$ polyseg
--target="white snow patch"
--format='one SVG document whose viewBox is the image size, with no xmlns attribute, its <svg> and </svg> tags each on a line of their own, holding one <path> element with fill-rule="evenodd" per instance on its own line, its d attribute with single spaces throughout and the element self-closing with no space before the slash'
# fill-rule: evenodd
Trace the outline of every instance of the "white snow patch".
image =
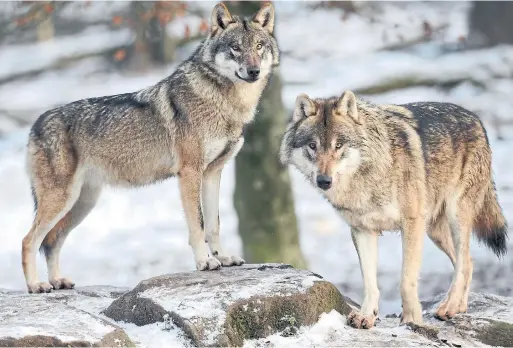
<svg viewBox="0 0 513 348">
<path fill-rule="evenodd" d="M 391 342 L 396 341 L 403 343 L 398 346 L 422 346 L 432 342 L 418 336 L 414 337 L 412 332 L 403 327 L 374 328 L 370 330 L 357 330 L 345 325 L 347 318 L 333 309 L 331 312 L 321 314 L 318 322 L 310 327 L 302 327 L 296 335 L 287 337 L 283 337 L 280 333 L 274 334 L 265 338 L 256 340 L 246 340 L 244 343 L 244 348 L 252 348 L 270 346 L 284 348 L 291 347 L 299 347 L 354 346 L 389 346 Z"/>
<path fill-rule="evenodd" d="M 34 44 L 11 45 L 6 49 L 0 50 L 0 78 L 4 78 L 8 76 L 25 72 L 41 69 L 55 63 L 60 59 L 73 56 L 101 51 L 112 47 L 116 47 L 122 44 L 127 43 L 132 39 L 132 32 L 128 29 L 123 29 L 112 31 L 101 25 L 89 27 L 78 35 L 56 38 L 50 41 L 41 42 Z"/>
<path fill-rule="evenodd" d="M 164 330 L 164 323 L 157 323 L 143 326 L 139 326 L 129 323 L 120 323 L 116 322 L 116 324 L 122 328 L 136 345 L 138 348 L 163 347 L 171 347 L 175 348 L 190 347 L 188 340 L 184 338 L 184 333 L 178 328 L 174 327 L 170 330 Z"/>
<path fill-rule="evenodd" d="M 323 280 L 318 277 L 314 276 L 307 276 L 302 282 L 302 286 L 305 287 L 310 287 L 314 285 L 314 282 L 318 281 L 322 281 Z"/>
<path fill-rule="evenodd" d="M 57 296 L 52 294 L 38 299 L 24 295 L 6 295 L 0 294 L 1 308 L 14 308 L 14 312 L 0 311 L 0 337 L 5 337 L 20 338 L 30 335 L 42 335 L 55 337 L 63 341 L 69 341 L 82 340 L 90 342 L 97 342 L 102 339 L 105 335 L 114 330 L 114 327 L 106 325 L 98 319 L 87 313 L 70 309 L 59 303 L 55 304 L 47 300 L 47 297 Z"/>
</svg>

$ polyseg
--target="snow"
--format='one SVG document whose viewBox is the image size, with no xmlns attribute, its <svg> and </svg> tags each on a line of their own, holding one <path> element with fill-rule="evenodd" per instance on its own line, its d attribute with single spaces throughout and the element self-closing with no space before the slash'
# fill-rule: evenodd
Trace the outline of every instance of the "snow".
<svg viewBox="0 0 513 348">
<path fill-rule="evenodd" d="M 372 330 L 355 330 L 345 325 L 347 318 L 334 310 L 330 312 L 321 314 L 318 322 L 310 327 L 304 327 L 300 329 L 297 335 L 290 337 L 284 337 L 279 333 L 257 340 L 246 340 L 243 348 L 264 347 L 278 347 L 282 348 L 293 347 L 322 347 L 357 346 L 361 347 L 366 346 L 390 346 L 392 342 L 397 343 L 410 347 L 432 345 L 431 341 L 412 334 L 412 332 L 405 327 L 383 328 L 376 328 Z"/>
<path fill-rule="evenodd" d="M 296 94 L 306 91 L 315 90 L 319 96 L 329 96 L 335 93 L 341 94 L 344 89 L 356 90 L 378 85 L 383 85 L 391 81 L 436 81 L 440 84 L 467 79 L 479 82 L 488 80 L 495 77 L 508 77 L 513 76 L 513 47 L 505 46 L 462 53 L 460 52 L 448 54 L 434 58 L 418 56 L 408 52 L 383 51 L 376 53 L 361 54 L 356 57 L 343 58 L 331 57 L 327 59 L 313 57 L 308 70 L 301 70 L 299 66 L 303 66 L 304 62 L 298 59 L 284 57 L 281 70 L 285 77 L 284 81 L 295 84 L 284 93 L 284 99 L 288 107 L 292 109 Z M 330 64 L 331 68 L 326 70 L 326 64 Z M 299 74 L 295 74 L 294 71 L 303 71 Z M 366 74 L 361 73 L 366 70 Z"/>
<path fill-rule="evenodd" d="M 22 80 L 0 86 L 0 104 L 4 108 L 15 111 L 34 110 L 45 110 L 70 101 L 94 96 L 127 93 L 144 88 L 157 82 L 174 70 L 175 65 L 160 69 L 144 74 L 123 76 L 119 73 L 106 74 L 99 68 L 98 59 L 88 59 L 68 69 L 43 73 L 39 78 L 29 83 Z M 48 91 L 59 91 L 59 93 L 48 93 Z"/>
<path fill-rule="evenodd" d="M 68 4 L 60 13 L 61 17 L 71 20 L 76 19 L 79 17 L 81 21 L 95 23 L 102 20 L 107 22 L 112 20 L 112 17 L 121 13 L 126 13 L 130 4 L 129 2 L 121 1 L 111 1 L 107 2 L 99 1 L 93 1 L 88 3 L 84 2 L 76 2 Z"/>
<path fill-rule="evenodd" d="M 454 43 L 460 35 L 467 36 L 466 13 L 469 2 L 394 2 L 386 4 L 373 24 L 369 16 L 351 15 L 344 21 L 340 19 L 341 13 L 334 10 L 307 11 L 305 3 L 277 2 L 277 33 L 283 56 L 280 71 L 284 81 L 283 98 L 286 107 L 291 108 L 298 93 L 305 92 L 314 97 L 339 94 L 346 89 L 360 89 L 379 81 L 408 77 L 451 81 L 455 79 L 473 79 L 481 84 L 463 83 L 454 88 L 421 86 L 401 89 L 364 97 L 376 103 L 401 103 L 422 100 L 452 101 L 477 112 L 483 117 L 491 138 L 494 170 L 500 201 L 510 226 L 513 225 L 513 163 L 510 158 L 513 146 L 512 131 L 505 127 L 500 130 L 506 141 L 497 141 L 494 120 L 513 121 L 513 48 L 507 46 L 475 51 L 441 54 L 443 45 Z M 104 284 L 133 287 L 142 279 L 166 273 L 193 270 L 194 264 L 176 181 L 171 180 L 164 183 L 135 190 L 105 189 L 96 208 L 68 238 L 61 254 L 63 275 L 71 277 L 79 285 Z M 90 58 L 62 69 L 0 86 L 0 106 L 2 110 L 24 112 L 34 116 L 56 105 L 87 97 L 130 92 L 151 85 L 172 72 L 176 65 L 132 75 L 106 71 L 101 60 Z M 338 285 L 343 294 L 361 302 L 362 281 L 357 256 L 351 241 L 349 228 L 297 171 L 291 170 L 296 212 L 299 220 L 301 248 L 309 269 Z M 33 209 L 28 180 L 25 171 L 25 146 L 28 129 L 23 128 L 9 133 L 0 140 L 0 237 L 2 241 L 0 260 L 4 271 L 0 273 L 0 287 L 24 289 L 20 258 L 21 240 L 30 228 Z M 97 25 L 77 35 L 34 45 L 12 45 L 0 50 L 0 78 L 48 66 L 65 57 L 115 46 L 130 40 L 130 33 L 124 30 L 108 31 L 105 26 Z M 399 286 L 401 263 L 401 242 L 399 234 L 386 234 L 380 239 L 378 280 L 381 292 L 380 315 L 400 312 Z M 511 255 L 499 261 L 491 252 L 473 241 L 471 251 L 474 261 L 473 291 L 485 291 L 500 294 L 513 294 L 510 275 L 513 270 Z M 318 324 L 301 330 L 301 335 L 288 341 L 277 335 L 267 338 L 279 346 L 301 346 L 328 345 L 353 333 L 343 325 L 343 316 L 332 312 L 321 317 Z M 426 238 L 420 284 L 420 299 L 445 291 L 450 287 L 452 267 L 448 259 Z M 241 255 L 242 248 L 237 229 L 237 217 L 233 207 L 234 165 L 231 161 L 222 173 L 220 206 L 221 240 L 228 252 Z M 418 35 L 423 20 L 429 20 L 435 27 L 448 21 L 450 26 L 442 37 L 415 50 L 387 51 L 382 48 Z M 148 346 L 179 342 L 177 330 L 166 332 L 155 326 L 141 328 L 128 324 L 122 324 L 130 336 L 135 335 Z M 38 256 L 38 272 L 41 279 L 47 278 L 44 259 Z M 408 335 L 407 330 L 398 328 L 398 335 Z M 513 237 L 507 247 L 513 253 Z M 179 26 L 168 29 L 179 34 Z M 206 3 L 197 3 L 203 8 L 209 8 Z"/>
<path fill-rule="evenodd" d="M 36 298 L 24 295 L 5 295 L 0 293 L 0 337 L 5 337 L 20 338 L 31 335 L 48 335 L 67 341 L 83 340 L 89 342 L 96 342 L 100 340 L 107 334 L 114 330 L 114 326 L 109 326 L 99 320 L 90 314 L 73 311 L 66 307 L 62 304 L 51 301 L 52 297 L 57 297 L 59 294 L 53 294 Z M 4 310 L 15 308 L 10 312 Z"/>
<path fill-rule="evenodd" d="M 115 31 L 110 31 L 106 26 L 100 25 L 87 28 L 79 35 L 58 38 L 37 44 L 10 45 L 7 49 L 0 50 L 0 59 L 3 63 L 0 67 L 0 79 L 13 75 L 41 69 L 56 63 L 59 59 L 63 59 L 67 57 L 72 57 L 78 54 L 85 54 L 102 51 L 108 48 L 116 47 L 129 41 L 132 35 L 129 29 L 122 29 Z"/>
<path fill-rule="evenodd" d="M 466 10 L 470 4 L 462 2 L 433 6 L 419 2 L 411 2 L 407 4 L 389 3 L 380 6 L 379 13 L 366 13 L 372 11 L 363 11 L 363 15 L 349 15 L 346 21 L 342 19 L 341 12 L 332 10 L 323 9 L 312 12 L 307 7 L 313 3 L 302 2 L 293 7 L 288 2 L 278 2 L 276 6 L 277 12 L 277 38 L 282 52 L 292 52 L 294 58 L 308 60 L 308 70 L 310 70 L 310 59 L 328 55 L 336 59 L 373 52 L 387 46 L 418 37 L 422 32 L 422 22 L 427 21 L 435 28 L 446 23 L 451 23 L 450 28 L 441 39 L 442 42 L 453 42 L 461 35 L 465 36 L 468 32 L 466 24 Z M 285 6 L 283 13 L 278 12 Z"/>
<path fill-rule="evenodd" d="M 135 324 L 125 323 L 118 324 L 137 345 L 138 348 L 155 347 L 162 347 L 171 346 L 174 348 L 190 347 L 183 335 L 182 331 L 174 328 L 168 331 L 164 330 L 163 324 L 159 323 L 145 326 L 136 326 Z"/>
</svg>

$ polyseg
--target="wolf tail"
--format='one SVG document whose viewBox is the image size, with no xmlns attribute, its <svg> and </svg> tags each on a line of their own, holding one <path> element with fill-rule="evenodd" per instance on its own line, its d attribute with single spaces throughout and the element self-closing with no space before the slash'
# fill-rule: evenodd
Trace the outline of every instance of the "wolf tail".
<svg viewBox="0 0 513 348">
<path fill-rule="evenodd" d="M 474 223 L 474 231 L 479 241 L 485 243 L 499 258 L 507 253 L 507 230 L 508 226 L 497 198 L 494 181 L 491 181 L 485 195 L 484 201 L 480 211 L 475 218 Z"/>
</svg>

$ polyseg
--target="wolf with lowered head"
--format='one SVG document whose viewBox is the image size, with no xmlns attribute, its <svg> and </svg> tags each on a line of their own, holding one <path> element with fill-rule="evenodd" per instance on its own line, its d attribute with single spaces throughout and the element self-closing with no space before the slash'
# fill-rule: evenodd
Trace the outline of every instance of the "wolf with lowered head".
<svg viewBox="0 0 513 348">
<path fill-rule="evenodd" d="M 356 97 L 351 91 L 345 91 L 342 96 L 325 99 L 313 99 L 304 94 L 297 97 L 293 118 L 283 138 L 280 153 L 283 164 L 292 164 L 320 191 L 351 227 L 352 238 L 359 258 L 364 287 L 363 303 L 360 311 L 353 311 L 348 317 L 348 323 L 355 328 L 372 328 L 378 313 L 379 290 L 377 284 L 377 240 L 382 231 L 401 230 L 403 258 L 400 290 L 403 308 L 401 322 L 422 323 L 422 312 L 418 296 L 418 280 L 422 255 L 424 230 L 437 246 L 448 256 L 454 267 L 453 281 L 449 290 L 435 314 L 443 321 L 466 311 L 473 267 L 469 251 L 469 245 L 472 232 L 499 256 L 506 252 L 507 225 L 497 199 L 491 168 L 491 151 L 485 130 L 479 118 L 470 111 L 451 103 L 421 102 L 399 105 L 373 105 Z"/>
<path fill-rule="evenodd" d="M 40 116 L 31 128 L 28 144 L 28 169 L 37 213 L 32 226 L 22 243 L 22 264 L 29 293 L 49 292 L 53 289 L 65 289 L 74 287 L 73 281 L 61 276 L 59 268 L 59 252 L 68 234 L 85 218 L 95 205 L 104 185 L 134 187 L 152 184 L 178 175 L 181 198 L 189 231 L 189 240 L 198 270 L 214 270 L 224 266 L 241 265 L 245 261 L 237 256 L 227 255 L 219 243 L 219 184 L 224 164 L 236 155 L 244 141 L 243 128 L 253 120 L 258 102 L 274 67 L 278 65 L 279 53 L 276 41 L 273 36 L 274 10 L 272 4 L 266 4 L 251 18 L 241 18 L 231 15 L 223 4 L 217 4 L 213 10 L 211 18 L 211 30 L 189 59 L 182 63 L 173 74 L 152 86 L 133 93 L 79 100 L 46 112 Z M 47 261 L 49 282 L 39 282 L 36 270 L 36 252 L 39 247 L 44 253 Z"/>
</svg>

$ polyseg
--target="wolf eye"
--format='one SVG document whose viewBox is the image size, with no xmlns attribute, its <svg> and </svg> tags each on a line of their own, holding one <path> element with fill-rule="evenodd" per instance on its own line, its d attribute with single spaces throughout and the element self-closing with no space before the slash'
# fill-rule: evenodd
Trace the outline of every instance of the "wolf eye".
<svg viewBox="0 0 513 348">
<path fill-rule="evenodd" d="M 317 149 L 316 148 L 316 143 L 314 142 L 312 142 L 307 145 L 313 150 Z"/>
<path fill-rule="evenodd" d="M 262 43 L 258 43 L 256 47 L 258 50 L 262 49 L 263 45 L 262 47 Z"/>
<path fill-rule="evenodd" d="M 232 45 L 234 46 L 231 46 L 231 49 L 235 51 L 240 51 L 240 46 L 236 45 Z"/>
<path fill-rule="evenodd" d="M 336 143 L 336 146 L 335 146 L 337 150 L 341 148 L 342 147 L 342 143 Z"/>
</svg>

